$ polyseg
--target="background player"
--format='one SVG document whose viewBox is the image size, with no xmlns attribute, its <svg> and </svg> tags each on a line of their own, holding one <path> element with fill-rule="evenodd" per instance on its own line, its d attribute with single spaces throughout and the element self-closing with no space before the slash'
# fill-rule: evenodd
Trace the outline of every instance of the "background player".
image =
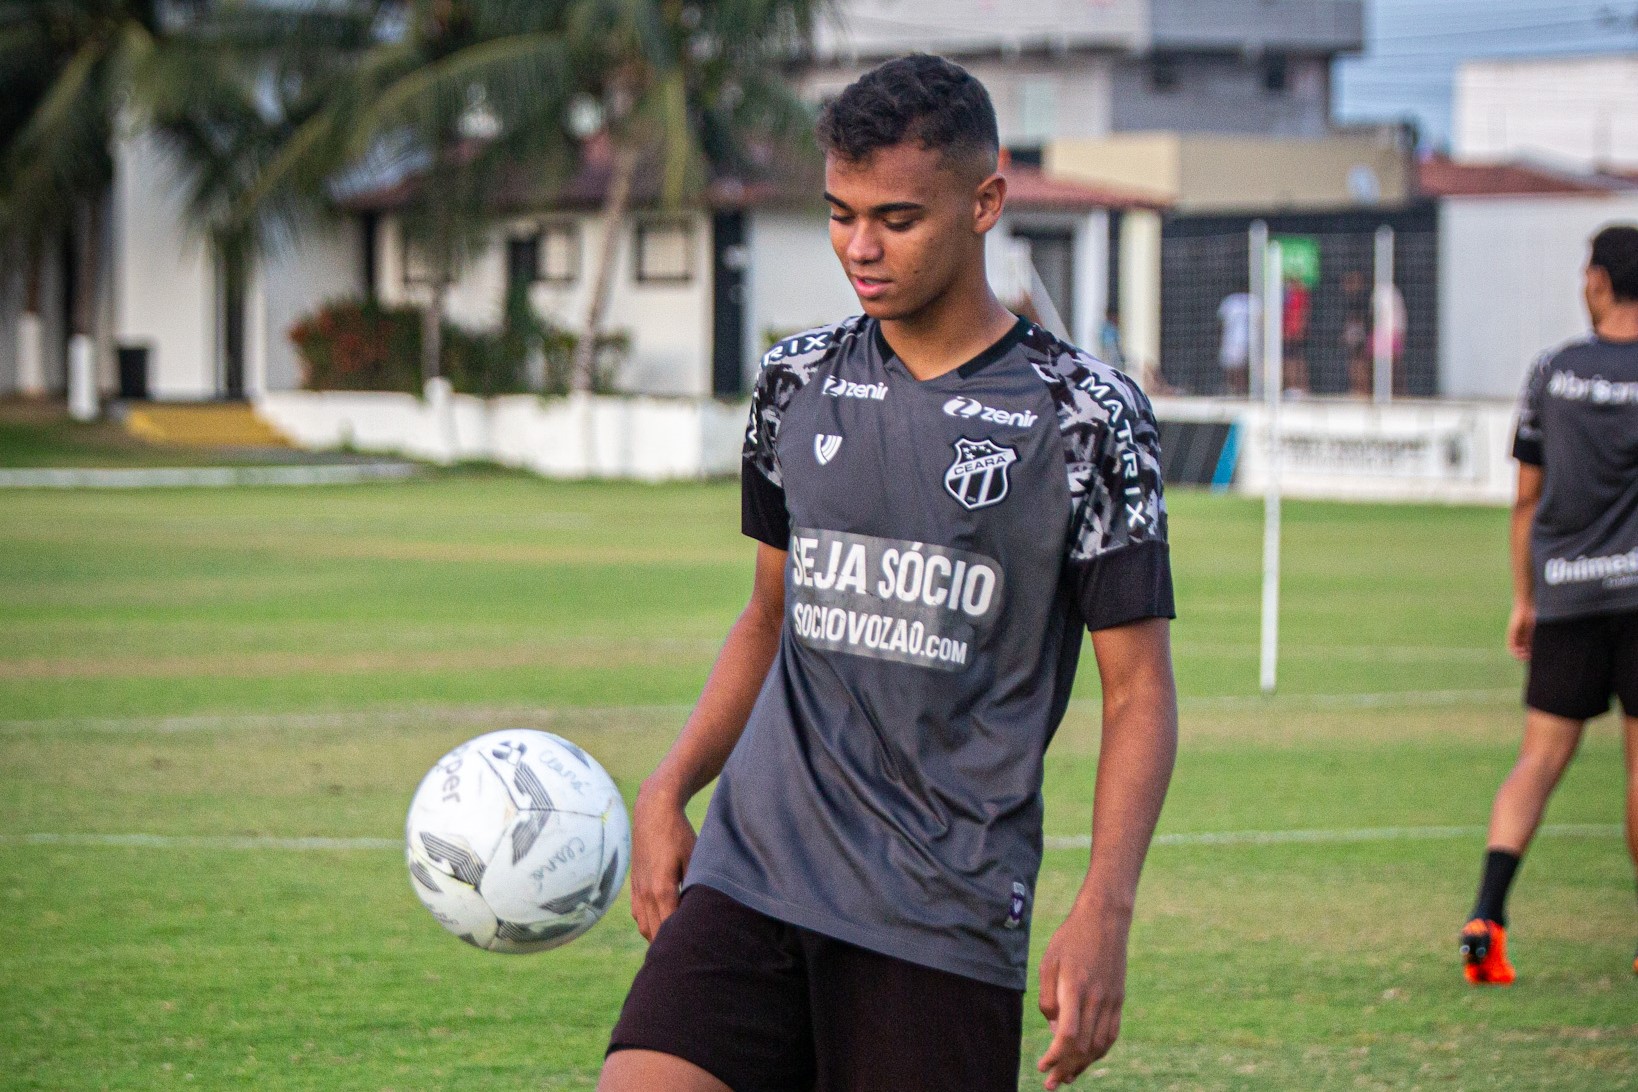
<svg viewBox="0 0 1638 1092">
<path fill-rule="evenodd" d="M 1627 835 L 1634 862 L 1638 865 L 1638 226 L 1611 226 L 1594 236 L 1583 291 L 1594 334 L 1543 357 L 1526 380 L 1513 452 L 1520 465 L 1511 536 L 1514 601 L 1506 638 L 1513 655 L 1528 662 L 1525 733 L 1518 760 L 1496 795 L 1489 830 L 1489 845 L 1477 900 L 1459 940 L 1468 982 L 1509 985 L 1516 974 L 1506 955 L 1506 899 L 1521 858 L 1536 831 L 1549 797 L 1578 746 L 1586 720 L 1608 711 L 1612 693 L 1622 700 L 1628 781 Z"/>
<path fill-rule="evenodd" d="M 1041 1004 L 1055 1035 L 1039 1066 L 1054 1089 L 1107 1051 L 1118 1033 L 1135 888 L 1176 755 L 1176 703 L 1167 636 L 1172 598 L 1155 424 L 1145 397 L 1126 377 L 1005 311 L 985 280 L 984 241 L 1005 205 L 994 110 L 981 84 L 950 62 L 922 55 L 884 63 L 848 88 L 821 117 L 832 242 L 866 314 L 783 342 L 764 357 L 745 447 L 743 529 L 759 542 L 752 600 L 733 627 L 690 720 L 636 800 L 632 911 L 651 946 L 613 1033 L 600 1089 L 1016 1089 L 1031 904 L 1041 856 L 1041 757 L 1065 709 L 1085 628 L 1092 628 L 1105 712 L 1088 875 L 1041 964 Z M 683 806 L 721 772 L 698 842 Z"/>
</svg>

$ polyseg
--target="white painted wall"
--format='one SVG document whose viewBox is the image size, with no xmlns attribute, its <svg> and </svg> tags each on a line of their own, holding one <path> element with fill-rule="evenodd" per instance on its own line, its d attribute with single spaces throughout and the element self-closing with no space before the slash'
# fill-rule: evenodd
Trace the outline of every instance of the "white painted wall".
<svg viewBox="0 0 1638 1092">
<path fill-rule="evenodd" d="M 632 351 L 617 386 L 623 391 L 662 395 L 708 395 L 711 381 L 711 223 L 707 214 L 689 212 L 679 214 L 692 224 L 689 281 L 674 283 L 638 283 L 636 272 L 635 225 L 640 214 L 624 223 L 605 322 L 606 330 L 626 330 L 632 337 Z M 495 232 L 489 247 L 473 256 L 450 292 L 448 316 L 457 323 L 475 329 L 494 329 L 504 316 L 507 235 L 527 231 L 532 219 L 523 218 Z M 536 282 L 530 298 L 540 312 L 570 330 L 578 331 L 584 321 L 602 233 L 602 218 L 596 215 L 551 216 L 542 219 L 571 221 L 578 227 L 580 259 L 577 276 L 569 283 Z M 382 220 L 378 253 L 381 297 L 387 302 L 423 303 L 427 295 L 424 285 L 404 282 L 404 256 L 398 224 L 388 216 Z"/>
<path fill-rule="evenodd" d="M 573 396 L 549 399 L 524 394 L 485 399 L 463 395 L 427 400 L 397 393 L 292 391 L 267 394 L 256 401 L 256 412 L 300 447 L 319 450 L 349 446 L 357 450 L 404 455 L 444 463 L 460 459 L 488 460 L 553 477 L 612 477 L 654 481 L 728 475 L 737 472 L 747 404 L 701 399 Z"/>
<path fill-rule="evenodd" d="M 1590 237 L 1610 222 L 1638 223 L 1638 194 L 1617 196 L 1507 197 L 1445 198 L 1439 220 L 1440 391 L 1452 398 L 1516 398 L 1530 365 L 1544 351 L 1588 332 L 1589 323 L 1581 293 Z"/>
<path fill-rule="evenodd" d="M 1638 54 L 1572 58 L 1471 61 L 1459 67 L 1454 94 L 1453 153 L 1457 159 L 1493 161 L 1514 158 L 1539 158 L 1585 169 L 1609 166 L 1638 167 Z"/>
<path fill-rule="evenodd" d="M 247 357 L 261 360 L 258 366 L 247 365 L 247 372 L 261 380 L 250 386 L 250 393 L 297 389 L 300 385 L 300 358 L 288 336 L 290 328 L 324 302 L 341 297 L 358 298 L 363 296 L 361 230 L 355 218 L 310 229 L 295 245 L 269 254 L 261 263 L 255 279 L 259 290 L 258 311 L 247 325 Z M 255 331 L 259 336 L 250 339 L 248 331 Z"/>
<path fill-rule="evenodd" d="M 771 338 L 835 322 L 860 312 L 859 302 L 830 244 L 826 212 L 822 208 L 810 210 L 756 210 L 748 216 L 747 245 L 751 254 L 746 283 L 746 347 L 744 355 L 749 373 L 747 390 L 763 352 L 769 347 Z"/>
<path fill-rule="evenodd" d="M 122 141 L 117 149 L 114 191 L 114 337 L 116 344 L 149 346 L 149 390 L 155 399 L 195 399 L 211 397 L 218 392 L 214 265 L 206 243 L 190 230 L 182 215 L 181 194 L 155 140 L 140 134 Z"/>
</svg>

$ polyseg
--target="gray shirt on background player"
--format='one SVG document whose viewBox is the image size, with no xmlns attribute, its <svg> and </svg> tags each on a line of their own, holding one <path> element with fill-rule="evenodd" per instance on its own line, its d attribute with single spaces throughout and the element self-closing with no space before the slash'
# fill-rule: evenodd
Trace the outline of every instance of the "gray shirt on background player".
<svg viewBox="0 0 1638 1092">
<path fill-rule="evenodd" d="M 714 887 L 763 914 L 890 956 L 1016 989 L 1024 988 L 1030 911 L 1042 851 L 1042 756 L 1065 711 L 1085 630 L 1174 615 L 1156 427 L 1147 399 L 1124 375 L 1023 320 L 989 351 L 947 374 L 919 382 L 892 353 L 874 319 L 856 318 L 781 342 L 764 357 L 743 456 L 743 523 L 746 534 L 788 553 L 785 622 L 776 658 L 715 792 L 684 882 Z"/>
<path fill-rule="evenodd" d="M 1526 379 L 1512 454 L 1519 462 L 1543 468 L 1543 487 L 1530 534 L 1537 619 L 1551 621 L 1638 610 L 1638 343 L 1607 341 L 1594 336 L 1572 343 L 1542 357 Z"/>
</svg>

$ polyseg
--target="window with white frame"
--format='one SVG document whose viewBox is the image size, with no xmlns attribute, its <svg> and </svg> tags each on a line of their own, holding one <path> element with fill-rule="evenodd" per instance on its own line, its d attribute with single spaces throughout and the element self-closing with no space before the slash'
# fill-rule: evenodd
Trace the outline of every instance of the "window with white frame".
<svg viewBox="0 0 1638 1092">
<path fill-rule="evenodd" d="M 686 283 L 693 278 L 693 227 L 691 221 L 681 218 L 651 218 L 638 221 L 635 230 L 635 272 L 638 283 Z"/>
</svg>

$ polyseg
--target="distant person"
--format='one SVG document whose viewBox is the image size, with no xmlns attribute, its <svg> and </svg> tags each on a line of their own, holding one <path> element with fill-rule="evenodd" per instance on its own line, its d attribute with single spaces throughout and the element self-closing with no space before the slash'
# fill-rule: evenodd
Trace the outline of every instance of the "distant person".
<svg viewBox="0 0 1638 1092">
<path fill-rule="evenodd" d="M 1638 866 L 1638 225 L 1607 226 L 1594 237 L 1583 281 L 1592 335 L 1548 354 L 1535 365 L 1524 386 L 1513 453 L 1520 466 L 1511 533 L 1513 601 L 1506 642 L 1515 657 L 1528 662 L 1525 729 L 1519 758 L 1495 797 L 1478 897 L 1459 938 L 1466 979 L 1473 984 L 1508 985 L 1516 974 L 1506 955 L 1506 898 L 1550 795 L 1579 745 L 1585 722 L 1608 711 L 1612 695 L 1619 697 L 1624 715 L 1628 847 Z"/>
<path fill-rule="evenodd" d="M 1300 279 L 1290 278 L 1285 282 L 1282 318 L 1282 353 L 1284 388 L 1287 394 L 1302 395 L 1308 393 L 1310 385 L 1306 353 L 1312 296 L 1310 289 Z"/>
<path fill-rule="evenodd" d="M 1348 369 L 1349 393 L 1355 397 L 1370 398 L 1374 389 L 1374 357 L 1371 337 L 1373 316 L 1371 291 L 1365 275 L 1356 269 L 1343 274 L 1342 285 L 1344 310 L 1341 341 Z"/>
<path fill-rule="evenodd" d="M 1252 296 L 1244 292 L 1235 292 L 1224 297 L 1219 306 L 1217 316 L 1221 330 L 1218 358 L 1226 393 L 1236 396 L 1246 396 L 1249 392 L 1249 380 L 1251 329 L 1253 306 Z"/>
<path fill-rule="evenodd" d="M 1097 357 L 1105 363 L 1123 372 L 1127 370 L 1123 348 L 1118 309 L 1112 307 L 1107 310 L 1098 332 Z"/>
</svg>

